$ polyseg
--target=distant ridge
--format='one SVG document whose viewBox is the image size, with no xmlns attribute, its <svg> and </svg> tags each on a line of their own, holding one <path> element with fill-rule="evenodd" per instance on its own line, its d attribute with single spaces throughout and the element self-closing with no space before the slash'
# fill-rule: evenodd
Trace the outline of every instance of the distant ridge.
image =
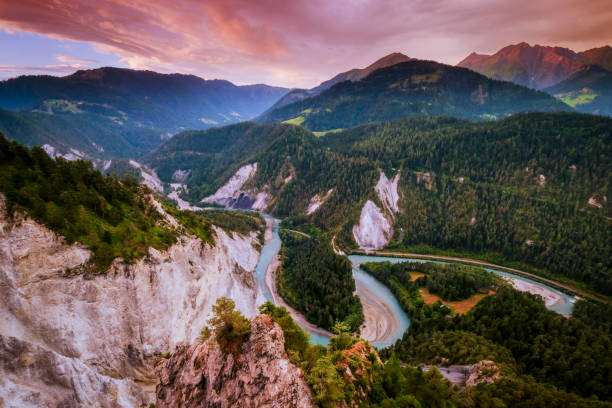
<svg viewBox="0 0 612 408">
<path fill-rule="evenodd" d="M 366 77 L 371 73 L 378 69 L 390 66 L 403 62 L 414 60 L 414 59 L 398 52 L 394 52 L 379 59 L 365 68 L 361 69 L 355 68 L 341 73 L 311 89 L 293 89 L 272 106 L 271 110 L 277 108 L 293 103 L 308 97 L 315 96 L 328 89 L 339 82 L 348 81 L 357 81 Z"/>
<path fill-rule="evenodd" d="M 238 86 L 226 80 L 205 80 L 194 75 L 170 74 L 110 67 L 88 70 L 81 70 L 65 77 L 43 76 L 24 76 L 0 82 L 0 109 L 13 112 L 9 115 L 0 115 L 0 129 L 9 137 L 30 145 L 40 145 L 48 143 L 59 149 L 74 148 L 96 157 L 133 157 L 147 153 L 174 134 L 186 129 L 201 129 L 248 120 L 261 114 L 289 90 L 284 88 L 261 85 Z M 22 135 L 32 128 L 44 129 L 25 139 Z M 80 134 L 78 143 L 70 139 L 69 134 Z"/>
<path fill-rule="evenodd" d="M 522 85 L 538 89 L 550 87 L 568 78 L 588 65 L 597 65 L 612 71 L 612 47 L 608 46 L 595 48 L 578 53 L 568 48 L 536 45 L 532 46 L 525 42 L 509 45 L 491 55 L 472 53 L 456 65 L 484 74 L 491 78 L 509 81 Z"/>
<path fill-rule="evenodd" d="M 572 109 L 548 94 L 507 82 L 493 80 L 470 70 L 438 63 L 433 61 L 410 60 L 373 71 L 361 80 L 340 82 L 319 94 L 269 111 L 258 119 L 259 123 L 284 122 L 304 126 L 314 131 L 322 132 L 348 128 L 366 123 L 418 116 L 451 116 L 471 120 L 496 119 L 518 112 L 537 111 L 559 111 Z"/>
</svg>

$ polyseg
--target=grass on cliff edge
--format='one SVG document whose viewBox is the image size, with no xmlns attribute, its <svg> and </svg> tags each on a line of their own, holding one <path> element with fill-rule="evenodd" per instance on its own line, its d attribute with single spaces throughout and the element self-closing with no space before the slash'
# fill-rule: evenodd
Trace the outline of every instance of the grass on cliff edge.
<svg viewBox="0 0 612 408">
<path fill-rule="evenodd" d="M 6 198 L 7 214 L 11 215 L 18 211 L 24 211 L 34 219 L 65 238 L 69 244 L 76 242 L 86 245 L 93 253 L 91 271 L 98 273 L 105 272 L 116 257 L 130 263 L 146 255 L 150 246 L 162 251 L 174 243 L 182 229 L 176 230 L 161 223 L 162 217 L 150 201 L 150 190 L 129 176 L 120 181 L 116 176 L 104 175 L 93 169 L 91 162 L 79 161 L 70 162 L 61 158 L 53 159 L 40 147 L 29 149 L 0 135 L 0 191 Z M 218 225 L 222 228 L 244 234 L 260 230 L 263 222 L 259 216 L 242 213 L 227 214 L 217 211 L 199 214 L 183 211 L 165 205 L 165 209 L 181 223 L 184 229 L 210 244 L 214 243 L 212 224 Z"/>
</svg>

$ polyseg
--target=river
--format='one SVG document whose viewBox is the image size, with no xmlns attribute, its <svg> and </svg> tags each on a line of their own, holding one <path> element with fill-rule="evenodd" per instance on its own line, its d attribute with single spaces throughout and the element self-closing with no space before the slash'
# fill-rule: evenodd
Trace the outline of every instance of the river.
<svg viewBox="0 0 612 408">
<path fill-rule="evenodd" d="M 408 316 L 401 308 L 398 301 L 386 286 L 361 269 L 359 265 L 366 262 L 429 262 L 422 259 L 359 255 L 349 255 L 349 259 L 353 266 L 353 275 L 356 285 L 356 293 L 360 298 L 364 306 L 365 326 L 362 330 L 362 337 L 368 340 L 377 348 L 383 348 L 392 344 L 401 337 L 410 324 Z M 562 314 L 567 315 L 571 314 L 575 298 L 565 294 L 547 285 L 533 280 L 490 268 L 483 268 L 511 280 L 512 284 L 518 289 L 540 294 L 545 298 L 548 308 Z M 279 252 L 281 247 L 281 240 L 278 232 L 280 220 L 266 214 L 261 214 L 265 219 L 273 221 L 272 236 L 268 238 L 262 248 L 260 258 L 254 273 L 265 299 L 274 303 L 274 298 L 266 283 L 266 271 L 273 260 Z M 329 344 L 329 337 L 308 327 L 298 322 L 310 335 L 312 343 L 325 345 Z M 448 263 L 441 261 L 432 261 L 440 263 Z"/>
</svg>

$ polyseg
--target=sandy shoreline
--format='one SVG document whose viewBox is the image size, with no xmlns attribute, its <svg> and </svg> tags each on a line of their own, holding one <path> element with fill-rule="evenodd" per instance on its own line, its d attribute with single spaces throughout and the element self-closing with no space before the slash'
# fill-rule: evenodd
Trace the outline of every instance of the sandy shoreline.
<svg viewBox="0 0 612 408">
<path fill-rule="evenodd" d="M 372 342 L 388 343 L 392 342 L 399 328 L 399 321 L 392 311 L 391 307 L 382 299 L 368 289 L 366 285 L 358 280 L 355 280 L 356 286 L 356 293 L 359 297 L 363 306 L 364 318 L 364 323 L 361 328 L 361 337 L 366 340 Z"/>
<path fill-rule="evenodd" d="M 508 277 L 504 276 L 503 279 L 510 283 L 515 289 L 520 291 L 527 292 L 532 293 L 530 294 L 538 295 L 542 297 L 546 306 L 549 307 L 557 306 L 565 304 L 566 302 L 562 295 L 558 294 L 551 290 L 529 282 L 520 279 Z"/>
</svg>

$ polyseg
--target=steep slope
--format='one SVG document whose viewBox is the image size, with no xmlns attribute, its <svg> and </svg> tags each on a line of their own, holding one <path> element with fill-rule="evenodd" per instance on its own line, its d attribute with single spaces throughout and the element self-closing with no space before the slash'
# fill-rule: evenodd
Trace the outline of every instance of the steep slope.
<svg viewBox="0 0 612 408">
<path fill-rule="evenodd" d="M 544 89 L 544 91 L 553 95 L 579 111 L 582 112 L 609 116 L 612 115 L 612 72 L 595 65 L 590 65 L 575 73 L 565 80 L 549 88 Z"/>
<path fill-rule="evenodd" d="M 422 250 L 426 248 L 451 249 L 492 256 L 499 262 L 521 261 L 528 268 L 538 268 L 579 280 L 604 293 L 612 293 L 609 275 L 611 266 L 605 256 L 609 249 L 612 187 L 610 183 L 610 137 L 612 126 L 610 119 L 572 113 L 544 114 L 517 114 L 503 120 L 475 123 L 449 118 L 421 118 L 366 125 L 316 138 L 303 128 L 289 125 L 234 125 L 223 130 L 240 141 L 240 127 L 247 143 L 254 134 L 264 135 L 264 129 L 285 129 L 254 150 L 228 150 L 233 157 L 231 165 L 215 171 L 215 178 L 185 179 L 193 203 L 210 196 L 229 182 L 241 167 L 257 163 L 257 170 L 236 190 L 246 194 L 265 192 L 269 195 L 266 211 L 281 217 L 291 216 L 293 225 L 311 224 L 336 237 L 336 243 L 346 247 L 378 248 L 382 246 Z M 314 197 L 327 199 L 314 211 L 309 211 Z M 199 150 L 184 145 L 181 153 L 197 156 Z M 220 150 L 219 161 L 224 160 L 225 152 Z M 180 167 L 168 167 L 170 175 Z M 164 166 L 165 159 L 160 155 L 159 166 Z M 203 181 L 207 187 L 196 192 Z"/>
<path fill-rule="evenodd" d="M 153 364 L 160 355 L 173 350 L 177 343 L 194 341 L 205 324 L 217 295 L 232 298 L 244 315 L 254 316 L 264 297 L 253 275 L 259 257 L 258 242 L 261 220 L 253 215 L 214 212 L 198 215 L 180 212 L 155 200 L 147 189 L 103 177 L 84 162 L 53 161 L 40 149 L 27 150 L 0 137 L 0 292 L 0 399 L 11 406 L 142 406 L 151 401 L 151 387 L 154 383 Z"/>
<path fill-rule="evenodd" d="M 315 96 L 328 89 L 338 83 L 345 81 L 357 81 L 364 78 L 377 69 L 388 67 L 399 63 L 413 60 L 414 59 L 400 53 L 393 53 L 381 58 L 363 69 L 355 68 L 341 73 L 311 89 L 293 89 L 276 102 L 270 109 L 271 110 L 296 102 L 309 97 Z"/>
<path fill-rule="evenodd" d="M 175 74 L 168 75 L 147 71 L 138 71 L 108 67 L 93 70 L 79 71 L 66 77 L 36 76 L 24 76 L 0 82 L 0 108 L 15 111 L 39 112 L 37 116 L 27 115 L 27 119 L 37 123 L 44 121 L 50 132 L 57 138 L 62 137 L 64 123 L 76 121 L 73 126 L 93 140 L 84 140 L 80 150 L 98 157 L 116 156 L 123 151 L 122 157 L 140 154 L 151 150 L 173 134 L 187 128 L 196 129 L 247 120 L 260 114 L 286 93 L 286 89 L 263 85 L 237 86 L 224 80 L 204 80 L 196 76 Z M 111 138 L 96 137 L 98 128 L 126 141 L 127 145 L 119 145 Z M 28 143 L 35 141 L 22 139 L 20 132 L 10 133 L 6 135 Z M 71 139 L 62 139 L 63 143 L 75 148 Z M 91 130 L 78 121 L 91 124 Z"/>
<path fill-rule="evenodd" d="M 145 162 L 156 171 L 160 178 L 165 182 L 184 183 L 188 186 L 185 196 L 194 202 L 198 202 L 206 198 L 208 202 L 226 204 L 231 201 L 235 203 L 242 193 L 250 194 L 249 209 L 255 201 L 257 194 L 261 192 L 274 193 L 291 181 L 291 174 L 295 172 L 295 158 L 302 152 L 312 152 L 311 145 L 316 142 L 314 136 L 305 129 L 285 124 L 272 124 L 261 126 L 246 122 L 234 125 L 202 131 L 185 132 L 176 136 L 145 158 Z"/>
<path fill-rule="evenodd" d="M 494 79 L 499 79 L 538 89 L 549 87 L 565 79 L 582 68 L 584 64 L 581 57 L 573 51 L 567 48 L 536 45 L 532 46 L 524 42 L 517 44 L 506 46 L 493 55 L 486 55 L 473 53 L 457 64 L 458 66 L 470 69 Z"/>
<path fill-rule="evenodd" d="M 404 117 L 448 115 L 468 119 L 487 119 L 505 116 L 516 112 L 527 111 L 550 111 L 569 110 L 570 108 L 544 93 L 532 90 L 510 83 L 492 80 L 469 70 L 441 64 L 431 61 L 410 61 L 377 70 L 359 81 L 339 83 L 317 96 L 276 109 L 261 116 L 258 121 L 265 123 L 286 121 L 295 124 L 300 124 L 314 131 L 327 131 L 340 128 L 346 128 L 369 122 L 391 120 Z"/>
<path fill-rule="evenodd" d="M 29 146 L 39 146 L 48 145 L 61 154 L 68 154 L 73 150 L 79 151 L 81 156 L 100 157 L 126 157 L 143 149 L 147 149 L 162 142 L 158 132 L 150 129 L 133 129 L 128 132 L 114 122 L 102 123 L 90 120 L 85 115 L 52 115 L 40 112 L 13 112 L 0 109 L 0 131 L 6 136 Z"/>
<path fill-rule="evenodd" d="M 14 403 L 20 406 L 77 406 L 81 404 L 112 406 L 139 406 L 150 400 L 145 388 L 154 383 L 153 364 L 157 356 L 173 349 L 177 343 L 195 340 L 204 325 L 216 296 L 224 294 L 235 299 L 242 312 L 252 317 L 263 299 L 252 273 L 257 263 L 258 253 L 253 247 L 255 235 L 229 237 L 222 229 L 215 229 L 216 238 L 213 246 L 192 235 L 181 236 L 181 241 L 164 251 L 150 250 L 146 257 L 130 265 L 117 262 L 103 275 L 89 277 L 73 272 L 85 266 L 92 253 L 79 244 L 67 245 L 63 238 L 28 218 L 8 218 L 3 208 L 0 241 L 0 277 L 3 293 L 0 303 L 0 370 L 2 374 L 0 394 L 5 403 Z"/>
</svg>

